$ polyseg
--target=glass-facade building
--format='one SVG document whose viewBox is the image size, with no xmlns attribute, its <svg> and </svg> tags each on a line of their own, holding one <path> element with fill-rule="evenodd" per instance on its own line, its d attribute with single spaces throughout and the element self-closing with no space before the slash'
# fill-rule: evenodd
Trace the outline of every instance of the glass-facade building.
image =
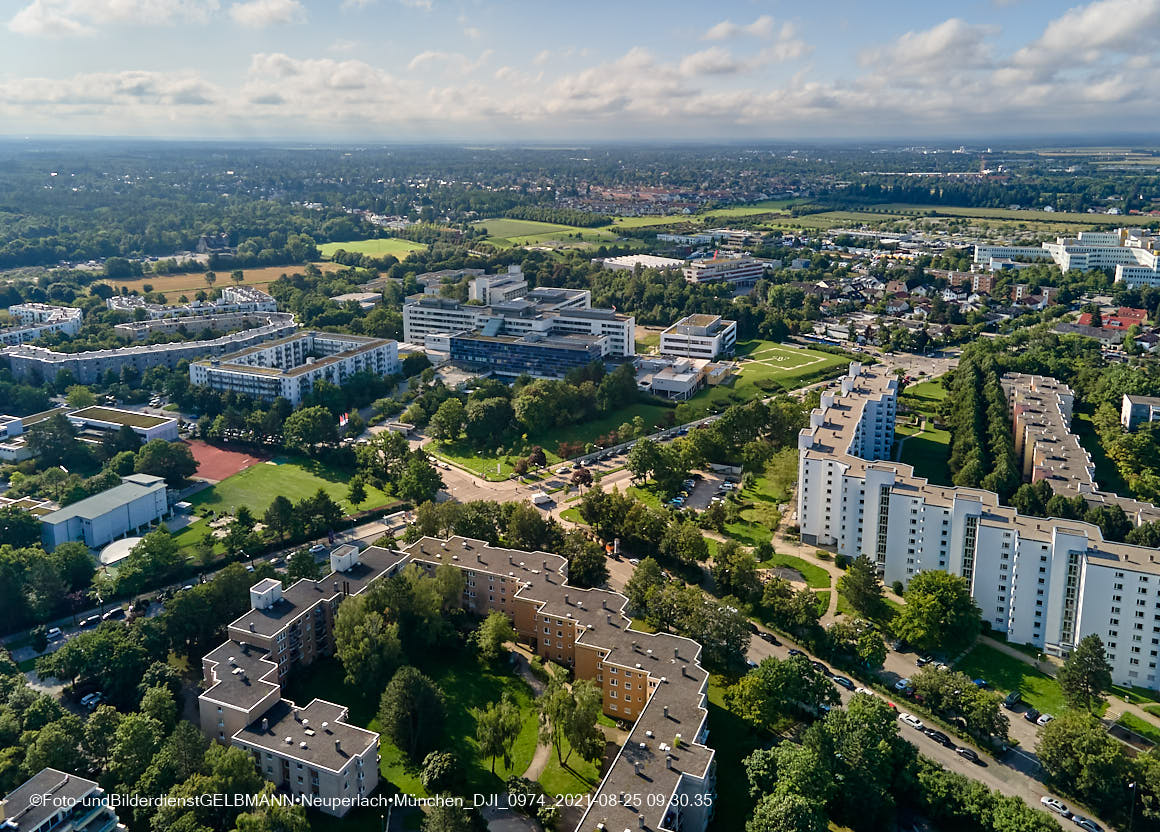
<svg viewBox="0 0 1160 832">
<path fill-rule="evenodd" d="M 533 340 L 508 336 L 489 336 L 471 333 L 452 336 L 449 340 L 451 361 L 464 364 L 476 369 L 488 370 L 498 375 L 517 376 L 525 373 L 541 377 L 562 377 L 571 369 L 602 360 L 603 349 L 599 338 L 579 336 L 551 337 Z"/>
</svg>

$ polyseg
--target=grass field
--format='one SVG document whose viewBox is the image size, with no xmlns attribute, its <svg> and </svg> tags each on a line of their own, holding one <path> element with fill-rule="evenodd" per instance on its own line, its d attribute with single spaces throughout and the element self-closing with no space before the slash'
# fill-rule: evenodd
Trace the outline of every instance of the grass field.
<svg viewBox="0 0 1160 832">
<path fill-rule="evenodd" d="M 900 454 L 900 461 L 913 467 L 916 475 L 927 478 L 932 484 L 951 485 L 951 474 L 948 466 L 950 433 L 944 429 L 932 428 L 928 420 L 925 430 L 906 438 Z"/>
<path fill-rule="evenodd" d="M 197 291 L 209 289 L 204 279 L 204 272 L 195 272 L 190 274 L 155 275 L 127 280 L 108 280 L 102 281 L 119 291 L 123 285 L 127 290 L 144 293 L 144 284 L 152 286 L 154 291 L 174 295 L 168 299 L 171 304 L 177 301 L 177 294 L 185 293 L 192 297 Z M 244 276 L 243 285 L 252 286 L 259 288 L 266 286 L 285 274 L 303 273 L 304 269 L 303 265 L 286 265 L 246 269 L 242 269 Z M 214 288 L 224 287 L 234 284 L 230 276 L 232 270 L 218 272 Z M 345 267 L 334 263 L 322 262 L 315 264 L 323 271 L 335 271 Z"/>
<path fill-rule="evenodd" d="M 755 803 L 749 792 L 748 781 L 742 761 L 755 750 L 769 745 L 739 716 L 730 710 L 724 700 L 729 681 L 718 676 L 711 676 L 708 693 L 708 724 L 710 731 L 709 745 L 717 751 L 717 800 L 715 804 L 715 816 L 709 828 L 715 832 L 736 832 L 745 828 Z"/>
<path fill-rule="evenodd" d="M 618 235 L 610 227 L 598 228 L 585 228 L 552 223 L 506 218 L 491 218 L 477 221 L 474 225 L 484 228 L 488 235 L 487 241 L 499 247 L 508 247 L 530 245 L 559 241 L 605 242 L 615 240 Z"/>
<path fill-rule="evenodd" d="M 793 389 L 840 374 L 850 363 L 848 357 L 756 339 L 738 342 L 736 351 L 739 361 L 738 369 L 731 383 L 708 387 L 680 407 L 682 417 L 695 418 L 715 409 L 720 410 L 732 405 Z"/>
<path fill-rule="evenodd" d="M 259 519 L 275 496 L 282 495 L 294 501 L 311 496 L 321 487 L 349 513 L 355 509 L 346 500 L 349 478 L 347 474 L 331 469 L 314 461 L 296 458 L 278 457 L 268 463 L 259 463 L 191 496 L 189 500 L 197 509 L 208 508 L 218 511 L 234 512 L 242 505 L 248 506 Z M 368 509 L 388 504 L 393 500 L 377 488 L 367 487 L 368 498 L 358 509 Z"/>
<path fill-rule="evenodd" d="M 1052 212 L 1033 210 L 1021 210 L 951 206 L 922 205 L 899 203 L 888 203 L 873 206 L 874 209 L 912 215 L 932 214 L 937 216 L 1011 220 L 1017 221 L 1090 225 L 1110 225 L 1115 226 L 1144 225 L 1155 220 L 1155 218 L 1133 215 L 1118 215 L 1075 213 L 1058 211 Z"/>
<path fill-rule="evenodd" d="M 1072 424 L 1072 429 L 1084 449 L 1090 454 L 1095 470 L 1095 479 L 1100 488 L 1117 494 L 1132 495 L 1132 491 L 1121 475 L 1117 466 L 1106 454 L 1093 423 L 1090 406 L 1080 405 L 1076 410 Z"/>
<path fill-rule="evenodd" d="M 542 446 L 550 467 L 563 461 L 555 452 L 561 441 L 587 443 L 618 428 L 626 422 L 630 422 L 639 414 L 650 431 L 666 416 L 674 411 L 664 406 L 647 403 L 636 403 L 603 418 L 586 423 L 556 428 L 534 437 L 529 437 L 527 441 L 519 440 L 516 447 L 504 449 L 508 452 L 500 456 L 491 450 L 476 450 L 463 441 L 452 443 L 441 441 L 432 443 L 426 448 L 431 452 L 494 481 L 506 479 L 512 474 L 512 463 L 521 456 L 526 456 L 532 445 Z"/>
<path fill-rule="evenodd" d="M 325 259 L 331 258 L 337 250 L 343 250 L 368 255 L 373 257 L 394 256 L 399 259 L 405 259 L 411 252 L 427 249 L 426 244 L 399 238 L 374 238 L 365 240 L 325 243 L 317 246 Z"/>
<path fill-rule="evenodd" d="M 759 564 L 759 568 L 766 568 L 781 567 L 791 569 L 801 574 L 807 585 L 814 589 L 828 589 L 831 585 L 831 580 L 828 571 L 799 557 L 780 553 L 775 553 L 772 557 Z"/>
<path fill-rule="evenodd" d="M 761 202 L 730 206 L 725 208 L 714 209 L 699 216 L 709 220 L 757 216 L 767 214 L 788 214 L 787 209 L 795 204 L 796 200 L 767 200 Z"/>
<path fill-rule="evenodd" d="M 559 763 L 554 747 L 547 764 L 538 781 L 547 795 L 582 795 L 591 791 L 599 784 L 600 774 L 598 766 L 582 759 L 577 754 L 572 753 L 566 766 Z M 563 747 L 563 756 L 568 756 L 569 744 L 565 741 Z"/>
<path fill-rule="evenodd" d="M 510 775 L 523 773 L 531 761 L 537 743 L 538 723 L 530 687 L 520 678 L 480 664 L 469 651 L 451 654 L 441 653 L 421 668 L 438 686 L 445 696 L 444 736 L 448 747 L 453 749 L 467 771 L 467 792 L 491 793 Z M 344 671 L 337 659 L 327 658 L 292 676 L 285 696 L 303 705 L 318 697 L 349 706 L 350 722 L 377 731 L 378 692 L 368 693 L 343 682 Z M 490 758 L 481 758 L 475 738 L 475 718 L 471 711 L 499 700 L 505 692 L 512 697 L 521 710 L 522 728 L 513 748 L 512 767 L 504 768 L 502 759 L 497 760 L 495 776 L 490 773 Z M 384 735 L 380 747 L 380 772 L 382 777 L 406 794 L 426 795 L 419 778 L 419 769 Z"/>
<path fill-rule="evenodd" d="M 1147 721 L 1131 713 L 1125 712 L 1118 717 L 1116 721 L 1129 730 L 1137 734 L 1155 744 L 1160 745 L 1160 727 L 1151 721 Z"/>
<path fill-rule="evenodd" d="M 1066 707 L 1062 692 L 1057 682 L 1031 665 L 984 644 L 976 644 L 954 668 L 973 678 L 982 678 L 988 681 L 994 689 L 1003 694 L 1018 690 L 1025 701 L 1042 712 L 1057 715 Z"/>
<path fill-rule="evenodd" d="M 636 228 L 671 225 L 684 222 L 684 223 L 696 221 L 696 215 L 674 214 L 675 215 L 651 216 L 615 217 L 611 226 L 613 230 L 620 228 L 632 229 Z"/>
</svg>

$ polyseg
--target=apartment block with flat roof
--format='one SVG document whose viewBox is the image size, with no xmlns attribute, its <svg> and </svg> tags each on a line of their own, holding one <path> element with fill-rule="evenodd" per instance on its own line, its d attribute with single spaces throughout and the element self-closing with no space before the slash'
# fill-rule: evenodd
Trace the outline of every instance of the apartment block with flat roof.
<svg viewBox="0 0 1160 832">
<path fill-rule="evenodd" d="M 109 804 L 105 793 L 96 782 L 53 768 L 44 768 L 0 800 L 0 829 L 4 832 L 115 832 L 125 832 L 125 827 Z"/>
<path fill-rule="evenodd" d="M 22 344 L 52 333 L 60 332 L 72 336 L 79 334 L 83 320 L 83 311 L 78 308 L 55 306 L 38 303 L 26 303 L 8 306 L 8 314 L 19 323 L 14 326 L 0 330 L 0 344 L 12 346 Z"/>
<path fill-rule="evenodd" d="M 659 348 L 660 355 L 713 361 L 719 357 L 732 355 L 736 344 L 737 330 L 737 322 L 716 315 L 694 314 L 684 318 L 662 331 Z"/>
<path fill-rule="evenodd" d="M 1121 418 L 1121 423 L 1126 430 L 1130 431 L 1134 430 L 1142 424 L 1160 420 L 1160 397 L 1137 396 L 1124 394 L 1122 399 Z"/>
<path fill-rule="evenodd" d="M 190 382 L 222 392 L 230 391 L 268 402 L 280 397 L 297 406 L 320 379 L 341 387 L 353 375 L 364 372 L 385 376 L 397 373 L 400 369 L 396 342 L 392 340 L 314 331 L 305 331 L 215 359 L 197 361 L 190 365 Z"/>
</svg>

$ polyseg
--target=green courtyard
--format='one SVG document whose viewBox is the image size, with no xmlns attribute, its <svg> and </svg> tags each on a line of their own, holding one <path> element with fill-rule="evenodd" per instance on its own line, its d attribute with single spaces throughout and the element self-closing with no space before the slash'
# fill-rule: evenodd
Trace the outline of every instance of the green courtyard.
<svg viewBox="0 0 1160 832">
<path fill-rule="evenodd" d="M 1062 692 L 1056 680 L 1040 671 L 1032 665 L 986 644 L 979 642 L 954 667 L 972 678 L 983 678 L 996 690 L 1003 694 L 1018 690 L 1024 701 L 1042 712 L 1057 715 L 1066 707 Z"/>
<path fill-rule="evenodd" d="M 235 513 L 240 506 L 246 506 L 259 518 L 276 496 L 282 495 L 295 502 L 313 495 L 321 488 L 340 504 L 345 512 L 350 513 L 357 510 L 346 500 L 350 475 L 315 461 L 297 457 L 276 457 L 270 461 L 256 464 L 210 487 L 198 492 L 189 498 L 195 509 L 209 509 L 219 512 Z M 356 508 L 362 510 L 382 506 L 392 502 L 392 498 L 375 488 L 367 486 L 367 500 Z"/>
</svg>

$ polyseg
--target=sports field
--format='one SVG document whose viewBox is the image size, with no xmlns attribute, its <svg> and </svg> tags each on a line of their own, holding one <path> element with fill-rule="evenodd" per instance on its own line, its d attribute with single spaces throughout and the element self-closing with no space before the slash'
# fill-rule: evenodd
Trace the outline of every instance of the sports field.
<svg viewBox="0 0 1160 832">
<path fill-rule="evenodd" d="M 197 508 L 210 508 L 217 511 L 235 512 L 240 506 L 248 506 L 259 518 L 276 496 L 281 495 L 295 501 L 311 496 L 321 487 L 349 514 L 355 510 L 346 499 L 350 476 L 310 460 L 282 457 L 277 457 L 272 460 L 251 466 L 190 497 L 190 502 Z M 367 500 L 357 508 L 363 510 L 388 504 L 393 500 L 378 489 L 367 486 Z"/>
<path fill-rule="evenodd" d="M 187 443 L 198 466 L 196 477 L 216 482 L 224 480 L 256 464 L 266 461 L 269 457 L 248 454 L 217 447 L 200 440 L 192 440 Z"/>
<path fill-rule="evenodd" d="M 185 293 L 191 296 L 198 291 L 209 289 L 204 279 L 204 272 L 194 272 L 189 274 L 153 275 L 125 280 L 105 280 L 104 282 L 119 291 L 123 285 L 129 291 L 145 292 L 144 285 L 149 284 L 154 291 L 174 295 L 169 302 L 176 302 L 176 294 Z M 262 288 L 273 282 L 283 275 L 302 273 L 304 268 L 301 264 L 243 269 L 243 285 Z M 233 270 L 216 271 L 217 278 L 214 288 L 234 285 L 230 275 Z M 338 264 L 327 262 L 315 263 L 323 272 L 335 271 L 345 267 Z"/>
<path fill-rule="evenodd" d="M 318 246 L 323 258 L 330 259 L 336 251 L 341 250 L 363 254 L 375 257 L 390 255 L 402 260 L 412 252 L 427 249 L 426 244 L 399 238 L 373 238 L 363 240 L 325 243 Z"/>
</svg>

